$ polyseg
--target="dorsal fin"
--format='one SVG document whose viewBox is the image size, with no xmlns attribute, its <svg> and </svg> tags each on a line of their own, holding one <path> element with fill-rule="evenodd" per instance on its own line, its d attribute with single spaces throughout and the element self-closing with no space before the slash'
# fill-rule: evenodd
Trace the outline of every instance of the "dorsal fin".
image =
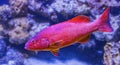
<svg viewBox="0 0 120 65">
<path fill-rule="evenodd" d="M 79 22 L 77 23 L 82 22 L 89 22 L 90 20 L 87 16 L 81 15 L 79 15 L 75 17 L 68 21 L 71 22 Z"/>
</svg>

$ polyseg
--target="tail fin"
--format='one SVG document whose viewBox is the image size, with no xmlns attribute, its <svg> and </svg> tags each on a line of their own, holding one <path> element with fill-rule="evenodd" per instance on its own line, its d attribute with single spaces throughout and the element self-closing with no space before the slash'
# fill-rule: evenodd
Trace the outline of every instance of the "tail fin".
<svg viewBox="0 0 120 65">
<path fill-rule="evenodd" d="M 110 25 L 109 20 L 109 12 L 110 8 L 109 7 L 105 9 L 105 10 L 97 20 L 97 21 L 99 25 L 100 23 L 99 28 L 98 30 L 104 32 L 112 32 L 113 30 Z"/>
</svg>

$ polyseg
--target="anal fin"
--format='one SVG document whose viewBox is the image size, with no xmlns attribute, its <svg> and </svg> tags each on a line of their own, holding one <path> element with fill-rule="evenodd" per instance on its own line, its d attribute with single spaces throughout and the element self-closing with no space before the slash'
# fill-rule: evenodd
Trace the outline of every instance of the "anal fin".
<svg viewBox="0 0 120 65">
<path fill-rule="evenodd" d="M 58 56 L 59 50 L 60 49 L 54 49 L 50 51 L 54 56 Z"/>
</svg>

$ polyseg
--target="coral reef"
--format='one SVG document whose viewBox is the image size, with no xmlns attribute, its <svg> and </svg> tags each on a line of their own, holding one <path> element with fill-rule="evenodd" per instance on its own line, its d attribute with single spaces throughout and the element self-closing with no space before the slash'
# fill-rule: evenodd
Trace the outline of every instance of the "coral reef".
<svg viewBox="0 0 120 65">
<path fill-rule="evenodd" d="M 40 23 L 34 22 L 36 21 L 28 17 L 20 17 L 22 18 L 17 18 L 10 20 L 8 24 L 9 24 L 10 27 L 14 27 L 10 30 L 8 30 L 9 41 L 12 43 L 16 44 L 20 44 L 24 43 L 30 38 L 36 34 L 38 32 L 44 28 L 49 25 L 49 23 L 43 22 L 44 23 Z"/>
<path fill-rule="evenodd" d="M 38 0 L 28 0 L 28 9 L 29 9 L 33 12 L 39 14 L 37 15 L 41 15 L 51 20 L 56 22 L 57 20 L 58 22 L 58 18 L 56 13 L 53 8 L 49 5 L 48 4 L 44 4 L 44 1 Z M 46 1 L 48 0 L 44 0 Z"/>
<path fill-rule="evenodd" d="M 51 4 L 51 7 L 56 11 L 62 15 L 64 19 L 65 17 L 67 20 L 70 16 L 74 16 L 80 14 L 84 14 L 88 12 L 88 11 L 92 8 L 88 6 L 80 1 L 76 0 L 70 0 L 72 1 L 66 0 L 56 0 L 55 2 Z"/>
</svg>

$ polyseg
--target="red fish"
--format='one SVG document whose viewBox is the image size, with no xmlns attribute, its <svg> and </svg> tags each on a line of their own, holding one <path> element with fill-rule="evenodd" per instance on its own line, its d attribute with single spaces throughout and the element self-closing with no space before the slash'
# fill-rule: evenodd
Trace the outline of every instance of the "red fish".
<svg viewBox="0 0 120 65">
<path fill-rule="evenodd" d="M 109 8 L 106 8 L 104 12 L 98 17 L 100 18 L 97 18 L 94 22 L 90 22 L 90 19 L 86 16 L 80 15 L 73 18 L 67 21 L 53 25 L 46 28 L 41 31 L 31 39 L 25 44 L 25 49 L 32 51 L 49 51 L 53 53 L 53 55 L 57 56 L 58 54 L 59 49 L 73 44 L 76 42 L 83 43 L 88 41 L 89 39 L 90 34 L 93 32 L 99 30 L 97 31 L 108 32 L 112 32 L 112 28 L 110 27 L 109 20 Z"/>
</svg>

